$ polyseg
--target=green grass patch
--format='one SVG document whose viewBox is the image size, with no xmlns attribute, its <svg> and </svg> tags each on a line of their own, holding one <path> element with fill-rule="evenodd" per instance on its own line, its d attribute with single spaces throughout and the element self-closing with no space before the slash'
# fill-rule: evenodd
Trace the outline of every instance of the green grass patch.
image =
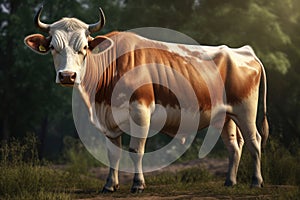
<svg viewBox="0 0 300 200">
<path fill-rule="evenodd" d="M 61 199 L 73 199 L 74 196 L 80 196 L 81 193 L 97 193 L 99 189 L 103 184 L 100 180 L 78 173 L 70 168 L 72 170 L 61 170 L 57 169 L 50 164 L 44 161 L 39 161 L 37 156 L 36 147 L 37 142 L 35 137 L 30 136 L 25 139 L 23 143 L 14 139 L 7 143 L 2 143 L 0 150 L 0 154 L 1 158 L 0 163 L 0 199 L 31 199 L 29 200 L 40 199 L 54 200 Z"/>
<path fill-rule="evenodd" d="M 262 160 L 261 158 L 262 168 L 262 173 L 265 183 L 271 185 L 291 185 L 300 186 L 300 155 L 293 155 L 276 140 L 271 138 L 270 138 L 267 146 L 262 154 Z M 245 147 L 241 160 L 241 162 L 238 173 L 238 181 L 244 183 L 250 183 L 252 175 L 253 169 L 253 162 L 250 153 Z"/>
<path fill-rule="evenodd" d="M 185 184 L 199 182 L 205 182 L 209 181 L 213 179 L 213 177 L 207 170 L 196 168 L 190 168 L 192 169 L 187 169 L 181 170 L 175 173 L 176 172 L 164 172 L 158 175 L 152 176 L 147 176 L 147 183 L 152 185 L 161 184 L 175 184 L 180 183 Z"/>
</svg>

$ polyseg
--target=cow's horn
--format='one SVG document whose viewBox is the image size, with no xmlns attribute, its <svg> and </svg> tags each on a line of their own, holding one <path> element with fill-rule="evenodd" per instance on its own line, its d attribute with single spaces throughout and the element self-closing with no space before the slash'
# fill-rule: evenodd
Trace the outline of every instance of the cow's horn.
<svg viewBox="0 0 300 200">
<path fill-rule="evenodd" d="M 100 14 L 100 18 L 98 22 L 94 24 L 89 25 L 89 28 L 88 29 L 90 33 L 94 33 L 100 31 L 105 24 L 105 17 L 104 13 L 100 7 L 99 8 Z"/>
<path fill-rule="evenodd" d="M 41 11 L 42 13 L 43 6 L 41 6 L 36 14 L 34 18 L 34 22 L 35 24 L 40 30 L 44 32 L 49 33 L 50 27 L 51 26 L 40 21 Z"/>
</svg>

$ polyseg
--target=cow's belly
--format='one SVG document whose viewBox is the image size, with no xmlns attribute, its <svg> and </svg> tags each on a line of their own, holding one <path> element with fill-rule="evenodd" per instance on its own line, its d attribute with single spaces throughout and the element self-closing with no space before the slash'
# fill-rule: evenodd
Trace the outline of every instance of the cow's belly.
<svg viewBox="0 0 300 200">
<path fill-rule="evenodd" d="M 208 126 L 210 121 L 210 111 L 200 112 L 196 112 L 189 110 L 176 108 L 168 106 L 164 107 L 159 105 L 156 105 L 154 110 L 152 111 L 150 125 L 149 138 L 159 132 L 167 134 L 174 137 L 179 132 L 187 135 Z M 96 109 L 96 113 L 101 129 L 108 136 L 113 138 L 118 136 L 124 132 L 130 133 L 130 123 L 129 108 L 123 107 L 113 109 L 109 106 L 104 104 L 100 104 L 96 103 L 95 107 Z M 114 115 L 112 114 L 112 110 L 114 111 Z"/>
<path fill-rule="evenodd" d="M 161 106 L 157 106 L 151 117 L 150 134 L 149 136 L 159 131 L 174 137 L 178 133 L 187 134 L 193 133 L 208 126 L 210 121 L 210 111 L 199 112 L 195 112 L 191 110 L 181 109 L 167 106 L 165 108 Z"/>
</svg>

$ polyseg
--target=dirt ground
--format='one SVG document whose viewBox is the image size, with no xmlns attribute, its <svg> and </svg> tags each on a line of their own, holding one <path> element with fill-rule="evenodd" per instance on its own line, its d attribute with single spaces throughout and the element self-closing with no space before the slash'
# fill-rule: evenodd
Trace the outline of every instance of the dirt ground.
<svg viewBox="0 0 300 200">
<path fill-rule="evenodd" d="M 208 197 L 194 197 L 191 195 L 177 195 L 179 196 L 165 197 L 157 196 L 153 196 L 133 197 L 129 197 L 121 198 L 123 197 L 118 198 L 105 196 L 101 197 L 100 196 L 95 198 L 83 199 L 79 199 L 82 200 L 112 200 L 116 199 L 121 200 L 189 200 L 216 200 L 220 198 Z"/>
<path fill-rule="evenodd" d="M 202 158 L 204 159 L 200 159 L 189 161 L 184 163 L 176 164 L 172 164 L 160 170 L 148 173 L 145 173 L 145 176 L 150 176 L 158 174 L 167 171 L 176 173 L 177 171 L 192 168 L 199 168 L 208 170 L 210 173 L 219 176 L 224 176 L 224 179 L 227 171 L 228 162 L 228 159 L 226 158 Z M 108 173 L 109 169 L 107 168 L 92 168 L 91 172 L 94 176 L 103 180 L 106 180 Z M 133 175 L 131 173 L 121 172 L 119 174 L 119 178 L 120 184 L 127 184 L 132 182 Z"/>
<path fill-rule="evenodd" d="M 165 172 L 172 172 L 176 173 L 178 171 L 186 169 L 200 167 L 198 168 L 206 169 L 212 174 L 219 176 L 225 176 L 227 169 L 228 161 L 227 159 L 207 158 L 203 158 L 205 159 L 200 159 L 178 164 L 173 164 L 160 170 L 153 172 L 144 174 L 147 182 L 147 176 L 153 176 L 160 173 Z M 174 196 L 160 196 L 151 194 L 147 194 L 147 190 L 146 189 L 142 196 L 137 195 L 133 196 L 129 194 L 129 196 L 125 195 L 125 197 L 121 197 L 122 195 L 118 196 L 106 195 L 97 195 L 97 197 L 91 198 L 82 198 L 78 200 L 110 200 L 114 199 L 123 200 L 142 200 L 140 199 L 147 200 L 176 200 L 191 199 L 196 200 L 200 199 L 209 200 L 214 200 L 219 198 L 209 197 L 196 197 L 192 194 L 185 194 Z M 108 168 L 92 168 L 91 173 L 96 177 L 105 180 L 107 176 L 108 172 Z M 121 185 L 126 184 L 131 184 L 133 176 L 131 173 L 121 172 L 119 174 L 119 180 Z"/>
</svg>

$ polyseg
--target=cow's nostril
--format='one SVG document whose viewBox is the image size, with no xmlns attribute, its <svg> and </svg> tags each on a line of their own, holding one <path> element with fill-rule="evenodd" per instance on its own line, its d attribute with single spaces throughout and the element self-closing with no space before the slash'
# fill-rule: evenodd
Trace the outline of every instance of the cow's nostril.
<svg viewBox="0 0 300 200">
<path fill-rule="evenodd" d="M 76 73 L 73 73 L 73 75 L 71 75 L 71 81 L 75 82 L 76 77 Z"/>
<path fill-rule="evenodd" d="M 62 83 L 64 79 L 63 73 L 62 75 L 62 72 L 59 72 L 59 79 Z"/>
</svg>

